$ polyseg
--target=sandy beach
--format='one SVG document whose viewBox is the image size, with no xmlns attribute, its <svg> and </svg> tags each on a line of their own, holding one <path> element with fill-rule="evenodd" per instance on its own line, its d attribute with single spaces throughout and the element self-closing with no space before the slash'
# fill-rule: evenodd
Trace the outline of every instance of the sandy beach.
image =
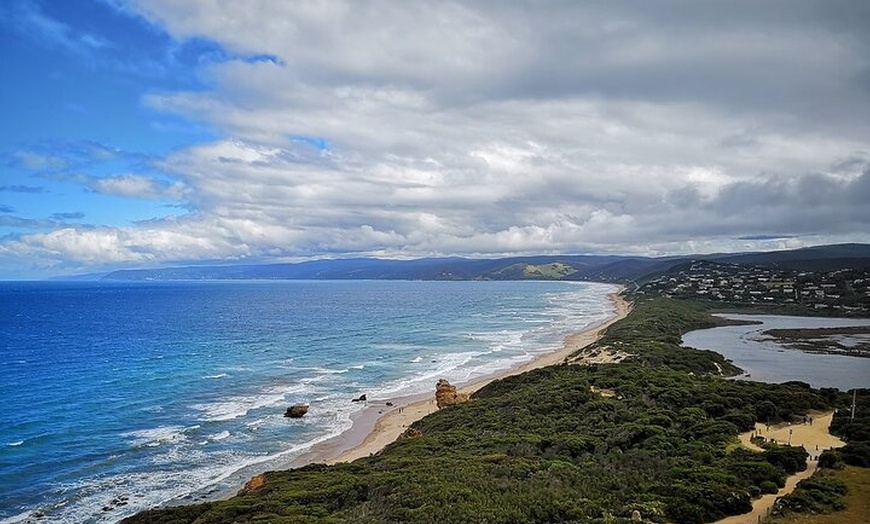
<svg viewBox="0 0 870 524">
<path fill-rule="evenodd" d="M 434 381 L 431 394 L 390 400 L 391 406 L 387 406 L 385 402 L 372 403 L 356 418 L 351 429 L 335 438 L 317 445 L 307 452 L 286 466 L 292 468 L 312 463 L 329 463 L 349 462 L 376 453 L 395 440 L 414 422 L 438 410 L 434 398 Z M 620 295 L 621 291 L 609 295 L 614 307 L 614 316 L 605 322 L 567 337 L 563 345 L 559 350 L 545 354 L 531 361 L 471 383 L 458 385 L 458 392 L 472 393 L 494 380 L 563 362 L 567 357 L 597 340 L 610 325 L 628 315 L 632 305 Z"/>
</svg>

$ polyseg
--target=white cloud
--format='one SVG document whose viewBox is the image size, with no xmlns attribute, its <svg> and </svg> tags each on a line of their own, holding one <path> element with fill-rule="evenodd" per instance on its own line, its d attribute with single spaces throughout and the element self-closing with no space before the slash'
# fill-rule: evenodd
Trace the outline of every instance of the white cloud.
<svg viewBox="0 0 870 524">
<path fill-rule="evenodd" d="M 121 229 L 65 230 L 18 239 L 22 245 L 86 262 L 108 259 L 153 264 L 180 260 L 313 255 L 324 253 L 406 255 L 589 251 L 647 253 L 729 250 L 773 246 L 772 241 L 744 241 L 741 236 L 783 235 L 790 243 L 869 239 L 864 203 L 848 197 L 866 187 L 870 126 L 870 40 L 855 19 L 861 4 L 843 3 L 841 13 L 824 2 L 803 1 L 746 6 L 743 12 L 714 4 L 581 3 L 577 2 L 516 2 L 493 9 L 489 3 L 431 1 L 225 2 L 182 0 L 131 1 L 129 6 L 179 39 L 205 37 L 243 55 L 274 55 L 278 60 L 237 60 L 211 65 L 201 73 L 213 84 L 210 91 L 151 93 L 144 104 L 200 122 L 221 133 L 224 138 L 180 149 L 157 163 L 179 183 L 132 175 L 79 180 L 97 192 L 141 198 L 185 199 L 195 208 L 188 216 Z"/>
<path fill-rule="evenodd" d="M 53 170 L 65 168 L 69 163 L 62 158 L 49 155 L 43 155 L 28 151 L 17 151 L 13 156 L 16 162 L 26 169 L 34 171 Z"/>
<path fill-rule="evenodd" d="M 108 41 L 98 35 L 77 31 L 68 25 L 45 14 L 37 3 L 29 2 L 19 2 L 11 5 L 11 17 L 15 23 L 15 28 L 19 31 L 33 36 L 44 45 L 58 47 L 78 55 L 87 56 L 94 50 L 111 45 Z"/>
<path fill-rule="evenodd" d="M 109 195 L 150 200 L 170 200 L 175 201 L 182 200 L 187 193 L 188 189 L 184 184 L 146 176 L 133 174 L 128 174 L 100 177 L 81 174 L 79 175 L 59 175 L 52 177 L 58 180 L 80 184 L 96 192 Z"/>
</svg>

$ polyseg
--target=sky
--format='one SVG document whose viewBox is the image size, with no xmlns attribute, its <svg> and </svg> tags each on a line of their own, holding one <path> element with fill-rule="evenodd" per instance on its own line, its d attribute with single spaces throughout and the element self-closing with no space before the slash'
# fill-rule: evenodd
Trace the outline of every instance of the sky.
<svg viewBox="0 0 870 524">
<path fill-rule="evenodd" d="M 0 12 L 0 279 L 23 279 L 172 265 L 250 263 L 364 256 L 410 258 L 453 255 L 483 257 L 528 254 L 592 254 L 657 255 L 783 249 L 840 242 L 870 242 L 870 2 L 863 0 L 676 1 L 338 0 L 2 0 Z"/>
</svg>

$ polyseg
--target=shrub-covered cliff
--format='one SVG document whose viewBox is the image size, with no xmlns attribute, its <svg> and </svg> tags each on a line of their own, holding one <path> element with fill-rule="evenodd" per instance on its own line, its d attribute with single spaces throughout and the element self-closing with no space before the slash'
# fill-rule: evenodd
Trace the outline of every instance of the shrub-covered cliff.
<svg viewBox="0 0 870 524">
<path fill-rule="evenodd" d="M 844 402 L 844 396 L 833 390 L 815 390 L 800 382 L 775 385 L 722 379 L 717 371 L 728 363 L 717 354 L 678 347 L 681 332 L 715 321 L 693 307 L 667 300 L 642 301 L 628 318 L 614 326 L 600 344 L 618 344 L 636 357 L 624 364 L 591 366 L 559 365 L 496 381 L 474 394 L 471 401 L 446 408 L 415 423 L 407 434 L 377 454 L 349 464 L 308 466 L 300 469 L 265 473 L 262 485 L 230 500 L 149 511 L 124 520 L 129 523 L 229 523 L 233 522 L 398 523 L 628 522 L 635 511 L 646 520 L 688 523 L 707 522 L 749 510 L 752 498 L 782 486 L 786 476 L 807 466 L 804 449 L 782 446 L 758 453 L 732 445 L 738 432 L 749 430 L 756 420 L 774 422 Z"/>
</svg>

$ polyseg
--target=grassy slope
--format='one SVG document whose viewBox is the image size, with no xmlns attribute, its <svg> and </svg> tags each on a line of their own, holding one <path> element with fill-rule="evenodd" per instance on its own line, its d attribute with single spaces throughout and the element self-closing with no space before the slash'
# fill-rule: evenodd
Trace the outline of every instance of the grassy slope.
<svg viewBox="0 0 870 524">
<path fill-rule="evenodd" d="M 830 513 L 803 513 L 791 512 L 784 516 L 775 517 L 766 522 L 773 524 L 846 524 L 870 522 L 870 469 L 852 466 L 848 466 L 840 470 L 827 470 L 824 476 L 828 476 L 841 483 L 848 491 L 843 499 L 844 509 Z"/>
<path fill-rule="evenodd" d="M 803 449 L 781 447 L 759 454 L 741 450 L 726 451 L 726 444 L 758 419 L 774 421 L 813 409 L 824 409 L 843 399 L 832 391 L 819 392 L 799 383 L 775 385 L 725 380 L 707 375 L 728 364 L 717 354 L 678 348 L 681 332 L 716 323 L 693 306 L 662 299 L 640 303 L 628 318 L 613 326 L 601 344 L 620 345 L 637 356 L 632 363 L 610 366 L 555 366 L 494 382 L 475 394 L 472 402 L 440 411 L 412 425 L 415 437 L 400 439 L 373 457 L 331 467 L 314 465 L 296 470 L 267 473 L 265 486 L 251 493 L 220 502 L 146 512 L 124 521 L 133 523 L 328 522 L 390 523 L 511 522 L 625 522 L 635 508 L 656 521 L 705 522 L 748 510 L 750 497 L 780 486 L 786 475 L 805 466 Z M 605 399 L 590 392 L 590 385 L 614 391 L 617 396 Z"/>
</svg>

